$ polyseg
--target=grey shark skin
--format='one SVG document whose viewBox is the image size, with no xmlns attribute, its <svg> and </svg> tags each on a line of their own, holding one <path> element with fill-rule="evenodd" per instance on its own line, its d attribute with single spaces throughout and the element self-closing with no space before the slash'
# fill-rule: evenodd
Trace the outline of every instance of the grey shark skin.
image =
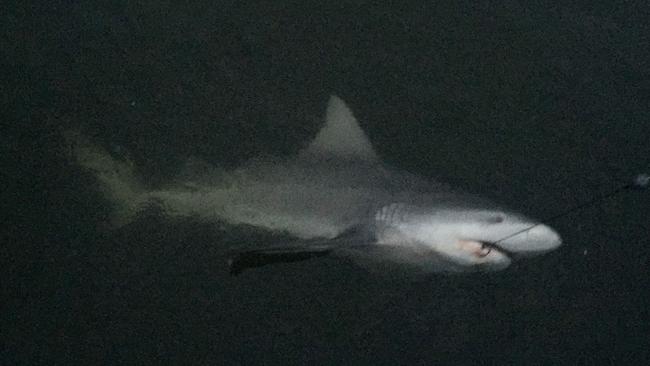
<svg viewBox="0 0 650 366">
<path fill-rule="evenodd" d="M 507 268 L 513 259 L 547 252 L 561 245 L 560 236 L 550 227 L 471 195 L 458 192 L 443 185 L 388 166 L 382 163 L 348 107 L 335 95 L 328 102 L 325 124 L 312 143 L 295 157 L 280 159 L 256 159 L 228 173 L 196 159 L 188 161 L 188 172 L 168 189 L 147 189 L 139 182 L 131 163 L 114 159 L 101 148 L 90 143 L 80 133 L 68 133 L 68 138 L 72 140 L 78 162 L 94 172 L 103 189 L 116 205 L 114 225 L 121 226 L 133 219 L 142 205 L 152 201 L 157 201 L 169 216 L 190 216 L 203 221 L 249 225 L 276 232 L 283 232 L 296 239 L 288 243 L 276 243 L 260 248 L 230 248 L 235 253 L 230 262 L 233 273 L 270 263 L 307 259 L 327 254 L 346 256 L 364 267 L 381 271 L 391 266 L 420 273 L 489 271 Z"/>
</svg>

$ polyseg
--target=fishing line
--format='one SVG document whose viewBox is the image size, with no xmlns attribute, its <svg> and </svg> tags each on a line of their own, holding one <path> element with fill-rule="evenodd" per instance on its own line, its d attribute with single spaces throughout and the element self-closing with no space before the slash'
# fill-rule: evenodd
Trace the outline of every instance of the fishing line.
<svg viewBox="0 0 650 366">
<path fill-rule="evenodd" d="M 496 244 L 526 232 L 540 225 L 547 224 L 558 219 L 590 206 L 626 191 L 635 190 L 642 190 L 647 189 L 650 184 L 650 175 L 646 174 L 639 174 L 630 183 L 623 185 L 612 191 L 606 194 L 571 208 L 565 211 L 550 217 L 526 228 L 513 233 L 489 244 Z"/>
</svg>

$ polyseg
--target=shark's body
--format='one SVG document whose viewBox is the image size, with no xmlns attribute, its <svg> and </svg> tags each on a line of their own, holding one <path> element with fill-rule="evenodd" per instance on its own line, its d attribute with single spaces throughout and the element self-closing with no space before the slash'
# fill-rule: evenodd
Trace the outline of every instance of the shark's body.
<svg viewBox="0 0 650 366">
<path fill-rule="evenodd" d="M 351 112 L 342 100 L 333 95 L 328 105 L 325 125 L 312 143 L 297 156 L 286 159 L 254 160 L 231 172 L 222 172 L 204 163 L 200 174 L 189 174 L 171 189 L 149 190 L 141 188 L 130 165 L 114 160 L 100 148 L 83 141 L 77 134 L 76 155 L 81 165 L 92 169 L 118 208 L 115 221 L 119 225 L 127 223 L 144 203 L 158 201 L 169 216 L 191 216 L 200 220 L 250 225 L 273 231 L 280 231 L 297 239 L 291 243 L 279 243 L 261 248 L 241 248 L 231 261 L 234 271 L 271 262 L 298 260 L 332 253 L 345 255 L 377 269 L 389 264 L 420 272 L 451 272 L 504 269 L 511 263 L 511 257 L 542 253 L 559 247 L 561 238 L 549 227 L 498 207 L 482 199 L 456 192 L 440 184 L 387 166 L 381 162 Z"/>
</svg>

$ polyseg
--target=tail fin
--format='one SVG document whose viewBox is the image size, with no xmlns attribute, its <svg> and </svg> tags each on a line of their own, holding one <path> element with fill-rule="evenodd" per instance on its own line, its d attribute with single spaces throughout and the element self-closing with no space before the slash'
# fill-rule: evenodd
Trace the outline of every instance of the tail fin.
<svg viewBox="0 0 650 366">
<path fill-rule="evenodd" d="M 114 214 L 112 220 L 112 224 L 117 227 L 122 226 L 133 220 L 141 203 L 143 188 L 135 176 L 133 163 L 129 160 L 119 161 L 112 157 L 108 151 L 102 147 L 93 143 L 79 131 L 73 130 L 64 132 L 64 137 L 70 145 L 73 157 L 80 166 L 93 173 L 99 184 L 101 190 L 114 206 Z"/>
</svg>

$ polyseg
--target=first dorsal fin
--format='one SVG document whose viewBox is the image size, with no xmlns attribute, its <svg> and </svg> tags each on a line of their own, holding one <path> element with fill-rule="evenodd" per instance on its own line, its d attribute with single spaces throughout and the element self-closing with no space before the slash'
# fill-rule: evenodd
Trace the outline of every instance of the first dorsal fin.
<svg viewBox="0 0 650 366">
<path fill-rule="evenodd" d="M 377 160 L 377 156 L 369 140 L 359 125 L 352 112 L 347 106 L 343 100 L 333 94 L 329 100 L 326 113 L 326 120 L 324 125 L 309 146 L 305 149 L 304 153 L 325 156 L 333 156 L 346 159 L 360 159 L 370 161 Z"/>
</svg>

